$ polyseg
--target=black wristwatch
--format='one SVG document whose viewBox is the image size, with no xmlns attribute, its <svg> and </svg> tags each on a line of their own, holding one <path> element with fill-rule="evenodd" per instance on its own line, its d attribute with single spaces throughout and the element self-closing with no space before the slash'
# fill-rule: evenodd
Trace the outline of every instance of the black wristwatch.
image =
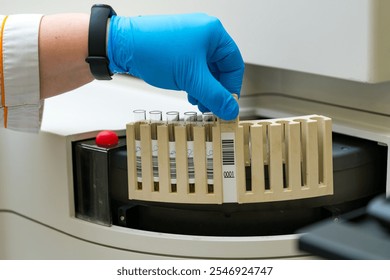
<svg viewBox="0 0 390 280">
<path fill-rule="evenodd" d="M 88 43 L 88 56 L 85 61 L 89 63 L 91 72 L 96 79 L 101 80 L 111 80 L 112 73 L 110 71 L 108 66 L 109 64 L 109 60 L 106 53 L 106 45 L 107 23 L 108 19 L 112 16 L 117 14 L 115 12 L 111 6 L 103 4 L 97 4 L 92 6 L 91 11 L 89 26 Z"/>
</svg>

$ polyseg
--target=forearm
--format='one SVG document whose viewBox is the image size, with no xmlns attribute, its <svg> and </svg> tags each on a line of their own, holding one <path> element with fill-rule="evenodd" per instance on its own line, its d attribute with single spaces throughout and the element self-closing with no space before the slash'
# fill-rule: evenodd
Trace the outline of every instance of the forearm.
<svg viewBox="0 0 390 280">
<path fill-rule="evenodd" d="M 93 77 L 90 72 L 88 63 L 85 62 L 88 52 L 88 38 L 89 14 L 58 14 L 56 15 L 49 15 L 42 18 L 39 35 L 39 61 L 41 98 L 43 99 L 63 93 L 79 87 L 92 81 Z"/>
</svg>

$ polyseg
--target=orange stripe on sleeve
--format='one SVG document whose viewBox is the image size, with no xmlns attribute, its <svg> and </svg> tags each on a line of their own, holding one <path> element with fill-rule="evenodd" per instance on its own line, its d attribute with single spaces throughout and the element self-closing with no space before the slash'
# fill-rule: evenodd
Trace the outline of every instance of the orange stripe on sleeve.
<svg viewBox="0 0 390 280">
<path fill-rule="evenodd" d="M 7 15 L 3 20 L 1 25 L 0 40 L 0 76 L 1 96 L 1 104 L 3 108 L 4 126 L 5 127 L 7 127 L 7 123 L 8 109 L 5 105 L 5 94 L 4 77 L 3 72 L 4 74 L 3 67 L 3 34 L 6 21 L 8 17 Z"/>
</svg>

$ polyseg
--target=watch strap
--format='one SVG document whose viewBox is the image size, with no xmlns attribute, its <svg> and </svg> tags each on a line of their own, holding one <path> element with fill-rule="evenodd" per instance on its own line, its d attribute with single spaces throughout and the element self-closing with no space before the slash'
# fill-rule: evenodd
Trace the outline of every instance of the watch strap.
<svg viewBox="0 0 390 280">
<path fill-rule="evenodd" d="M 99 80 L 110 80 L 112 75 L 109 69 L 109 61 L 107 57 L 106 50 L 107 20 L 112 16 L 117 14 L 115 12 L 111 6 L 103 4 L 97 4 L 92 6 L 91 11 L 89 27 L 88 42 L 88 56 L 85 61 L 89 63 L 91 72 L 94 77 Z"/>
</svg>

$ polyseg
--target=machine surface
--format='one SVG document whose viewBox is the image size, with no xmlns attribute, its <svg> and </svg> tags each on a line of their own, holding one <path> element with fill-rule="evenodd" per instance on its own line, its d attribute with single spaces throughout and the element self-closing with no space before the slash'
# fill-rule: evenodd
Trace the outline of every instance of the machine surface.
<svg viewBox="0 0 390 280">
<path fill-rule="evenodd" d="M 166 99 L 168 93 L 148 87 L 138 80 L 131 81 L 118 79 L 119 86 L 113 92 L 113 84 L 93 83 L 78 91 L 48 102 L 45 114 L 52 113 L 64 122 L 62 126 L 55 126 L 60 130 L 52 132 L 43 131 L 38 134 L 27 134 L 5 130 L 1 130 L 1 170 L 2 185 L 0 198 L 1 222 L 1 258 L 91 258 L 95 259 L 120 258 L 251 258 L 285 257 L 292 258 L 306 256 L 295 248 L 296 235 L 292 234 L 261 237 L 253 236 L 241 237 L 229 236 L 223 237 L 173 234 L 112 226 L 108 227 L 76 218 L 73 184 L 72 142 L 95 137 L 97 132 L 79 132 L 73 122 L 65 125 L 74 114 L 85 114 L 85 123 L 91 124 L 91 130 L 107 128 L 107 123 L 96 121 L 95 117 L 114 122 L 121 127 L 120 120 L 123 111 L 98 100 L 106 100 L 106 93 L 111 90 L 110 95 L 127 98 L 129 107 L 124 114 L 123 127 L 131 118 L 132 108 L 139 108 L 135 101 L 142 102 L 141 98 L 149 99 L 152 94 L 155 101 L 161 93 Z M 99 110 L 86 114 L 82 109 L 83 97 L 86 105 L 90 104 L 89 94 L 94 91 L 95 105 L 105 109 L 106 115 L 101 117 Z M 183 110 L 194 109 L 186 101 L 171 93 L 170 97 L 176 102 L 170 102 L 173 109 Z M 71 103 L 77 100 L 80 110 L 69 112 L 58 110 L 64 103 L 64 98 Z M 43 128 L 48 130 L 51 124 L 48 117 Z M 109 120 L 106 119 L 107 108 L 111 108 Z M 131 93 L 128 86 L 130 82 L 133 86 Z M 11 165 L 19 168 L 5 168 Z M 71 134 L 72 129 L 77 133 Z M 127 86 L 122 86 L 122 82 Z"/>
<path fill-rule="evenodd" d="M 109 226 L 77 218 L 74 185 L 74 174 L 72 152 L 72 143 L 94 138 L 99 130 L 109 128 L 117 129 L 120 138 L 125 136 L 124 126 L 132 119 L 132 110 L 136 108 L 155 109 L 154 105 L 143 102 L 141 98 L 172 99 L 169 103 L 170 109 L 182 111 L 195 110 L 180 93 L 162 91 L 148 86 L 139 80 L 118 77 L 114 83 L 95 82 L 77 91 L 48 101 L 43 126 L 43 131 L 38 134 L 28 134 L 6 130 L 1 130 L 1 171 L 2 185 L 0 198 L 1 220 L 1 258 L 91 258 L 95 259 L 120 258 L 267 258 L 297 258 L 308 257 L 308 254 L 297 249 L 297 240 L 300 235 L 295 233 L 296 227 L 278 227 L 271 223 L 281 224 L 288 215 L 281 215 L 279 211 L 285 212 L 291 205 L 272 205 L 267 227 L 263 228 L 265 232 L 254 230 L 241 233 L 225 231 L 217 228 L 204 228 L 203 232 L 178 230 L 171 226 L 192 209 L 179 209 L 173 217 L 170 209 L 163 205 L 147 210 L 143 204 L 137 204 L 140 219 L 146 222 L 145 217 L 153 224 L 131 222 L 121 224 L 115 213 L 113 225 Z M 119 104 L 127 109 L 117 110 L 117 103 L 107 104 L 106 96 L 108 92 L 113 99 L 122 100 Z M 380 145 L 383 167 L 387 159 L 387 148 Z M 387 169 L 383 168 L 382 181 L 377 190 L 385 191 L 385 173 Z M 71 113 L 63 109 L 65 103 L 69 106 L 77 101 L 77 106 Z M 94 110 L 84 111 L 91 103 L 90 94 L 94 93 Z M 162 228 L 151 222 L 155 220 L 161 223 L 164 219 L 168 222 Z M 251 222 L 247 219 L 243 228 L 247 230 L 251 228 Z M 240 215 L 232 215 L 234 222 L 239 224 Z M 253 208 L 244 210 L 253 217 Z M 211 221 L 216 218 L 214 209 L 205 209 L 212 210 Z M 203 217 L 193 212 L 190 216 Z M 294 217 L 299 220 L 300 214 L 304 209 Z M 339 168 L 346 168 L 343 162 Z M 128 212 L 130 218 L 135 212 Z M 268 229 L 278 229 L 271 233 Z M 101 200 L 94 200 L 98 205 Z M 368 192 L 376 190 L 368 188 Z"/>
</svg>

